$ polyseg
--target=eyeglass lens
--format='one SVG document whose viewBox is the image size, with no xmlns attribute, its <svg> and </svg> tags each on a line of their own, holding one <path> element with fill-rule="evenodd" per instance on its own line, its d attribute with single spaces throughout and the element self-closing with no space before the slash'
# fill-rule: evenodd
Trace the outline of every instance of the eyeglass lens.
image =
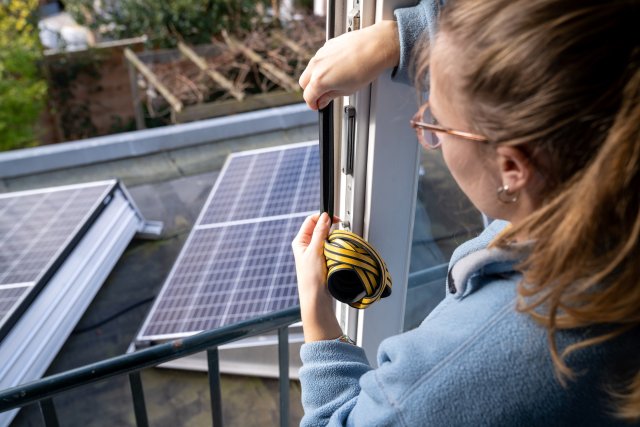
<svg viewBox="0 0 640 427">
<path fill-rule="evenodd" d="M 428 146 L 432 147 L 436 147 L 440 145 L 440 141 L 437 132 L 434 132 L 427 129 L 419 129 L 422 133 L 422 139 Z M 433 124 L 434 125 L 438 125 L 437 121 L 432 117 L 430 109 L 426 108 L 423 113 L 423 117 L 421 117 L 421 121 L 425 123 Z"/>
</svg>

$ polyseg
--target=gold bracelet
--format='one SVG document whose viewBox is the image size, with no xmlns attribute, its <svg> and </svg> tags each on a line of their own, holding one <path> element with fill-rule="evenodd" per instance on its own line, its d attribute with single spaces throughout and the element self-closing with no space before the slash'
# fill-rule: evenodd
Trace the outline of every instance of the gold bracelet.
<svg viewBox="0 0 640 427">
<path fill-rule="evenodd" d="M 352 345 L 356 345 L 355 341 L 352 340 L 348 335 L 344 334 L 335 340 Z"/>
</svg>

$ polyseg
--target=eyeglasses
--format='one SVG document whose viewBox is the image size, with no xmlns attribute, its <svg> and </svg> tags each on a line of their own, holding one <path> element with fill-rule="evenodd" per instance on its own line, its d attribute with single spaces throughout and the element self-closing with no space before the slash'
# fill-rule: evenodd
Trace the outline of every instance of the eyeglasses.
<svg viewBox="0 0 640 427">
<path fill-rule="evenodd" d="M 450 129 L 439 125 L 432 116 L 429 107 L 428 102 L 421 106 L 418 111 L 410 121 L 411 126 L 415 129 L 417 137 L 422 146 L 428 149 L 434 149 L 439 147 L 442 143 L 437 133 L 444 133 L 460 137 L 471 140 L 482 142 L 488 142 L 488 139 L 482 136 L 467 132 Z"/>
</svg>

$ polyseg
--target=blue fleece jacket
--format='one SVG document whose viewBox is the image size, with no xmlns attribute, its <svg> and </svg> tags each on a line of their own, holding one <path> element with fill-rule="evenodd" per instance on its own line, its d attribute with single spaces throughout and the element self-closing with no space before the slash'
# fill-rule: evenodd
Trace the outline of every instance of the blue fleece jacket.
<svg viewBox="0 0 640 427">
<path fill-rule="evenodd" d="M 437 20 L 441 6 L 445 2 L 438 0 L 422 0 L 417 5 L 410 7 L 396 9 L 394 13 L 398 26 L 400 46 L 400 58 L 399 63 L 393 73 L 393 79 L 412 85 L 411 76 L 411 67 L 412 51 L 414 47 L 421 39 L 426 32 L 430 41 L 434 37 L 437 27 Z"/>
<path fill-rule="evenodd" d="M 564 388 L 555 377 L 545 330 L 527 315 L 516 312 L 516 286 L 522 275 L 513 268 L 519 259 L 517 252 L 486 248 L 488 244 L 507 223 L 495 220 L 480 236 L 460 246 L 452 256 L 445 298 L 417 329 L 384 340 L 379 349 L 377 370 L 371 368 L 361 348 L 337 341 L 323 341 L 306 344 L 301 349 L 302 367 L 300 377 L 305 415 L 302 421 L 303 426 L 502 426 L 606 426 L 624 425 L 609 415 L 611 400 L 604 387 L 638 359 L 638 333 L 624 335 L 619 339 L 572 353 L 566 361 L 579 375 Z M 572 330 L 558 333 L 559 348 L 591 336 L 594 331 Z"/>
</svg>

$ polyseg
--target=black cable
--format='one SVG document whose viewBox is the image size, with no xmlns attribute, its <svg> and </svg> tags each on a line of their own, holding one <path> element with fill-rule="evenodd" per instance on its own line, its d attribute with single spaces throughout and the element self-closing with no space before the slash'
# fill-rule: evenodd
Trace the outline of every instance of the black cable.
<svg viewBox="0 0 640 427">
<path fill-rule="evenodd" d="M 150 297 L 143 300 L 137 302 L 104 319 L 96 323 L 89 326 L 83 328 L 75 329 L 72 333 L 72 335 L 79 334 L 92 330 L 96 329 L 111 321 L 128 312 L 138 307 L 153 301 L 155 297 Z"/>
</svg>

